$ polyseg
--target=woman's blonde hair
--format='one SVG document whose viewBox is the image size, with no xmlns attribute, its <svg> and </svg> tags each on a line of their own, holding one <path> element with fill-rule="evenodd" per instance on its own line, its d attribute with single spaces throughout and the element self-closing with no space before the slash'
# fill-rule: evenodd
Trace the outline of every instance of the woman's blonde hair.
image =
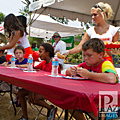
<svg viewBox="0 0 120 120">
<path fill-rule="evenodd" d="M 111 7 L 108 3 L 98 2 L 100 3 L 98 3 L 91 8 L 91 10 L 94 9 L 98 9 L 101 14 L 104 12 L 105 12 L 105 17 L 104 15 L 105 20 L 109 20 L 113 14 L 113 11 Z"/>
</svg>

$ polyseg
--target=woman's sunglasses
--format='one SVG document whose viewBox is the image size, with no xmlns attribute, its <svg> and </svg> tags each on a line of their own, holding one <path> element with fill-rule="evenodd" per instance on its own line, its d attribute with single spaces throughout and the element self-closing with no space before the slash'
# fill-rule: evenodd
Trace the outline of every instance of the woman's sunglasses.
<svg viewBox="0 0 120 120">
<path fill-rule="evenodd" d="M 96 8 L 100 8 L 103 12 L 103 10 L 99 5 L 95 5 L 92 7 Z"/>
<path fill-rule="evenodd" d="M 58 38 L 60 36 L 53 36 L 53 38 Z"/>
</svg>

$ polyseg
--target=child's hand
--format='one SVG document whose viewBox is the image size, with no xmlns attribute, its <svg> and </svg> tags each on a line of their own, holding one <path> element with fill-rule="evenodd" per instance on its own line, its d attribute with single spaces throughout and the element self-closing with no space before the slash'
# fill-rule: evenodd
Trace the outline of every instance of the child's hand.
<svg viewBox="0 0 120 120">
<path fill-rule="evenodd" d="M 11 67 L 11 64 L 9 64 L 6 66 Z"/>
<path fill-rule="evenodd" d="M 21 68 L 21 65 L 16 65 L 16 67 Z"/>
<path fill-rule="evenodd" d="M 70 72 L 71 76 L 76 76 L 77 72 L 77 68 L 75 67 L 70 67 Z"/>
<path fill-rule="evenodd" d="M 90 72 L 86 69 L 78 67 L 77 70 L 77 74 L 85 78 L 89 78 L 89 74 Z"/>
</svg>

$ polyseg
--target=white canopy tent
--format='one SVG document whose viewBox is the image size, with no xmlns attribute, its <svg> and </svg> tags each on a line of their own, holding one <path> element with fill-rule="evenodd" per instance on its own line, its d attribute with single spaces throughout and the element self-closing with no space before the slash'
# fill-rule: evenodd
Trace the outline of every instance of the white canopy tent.
<svg viewBox="0 0 120 120">
<path fill-rule="evenodd" d="M 78 20 L 74 21 L 69 20 L 68 24 L 63 24 L 58 22 L 54 20 L 48 16 L 44 15 L 40 15 L 36 20 L 33 19 L 34 22 L 30 25 L 30 36 L 34 37 L 38 37 L 48 39 L 50 39 L 54 33 L 54 32 L 58 31 L 60 33 L 61 37 L 69 36 L 73 36 L 74 35 L 83 33 L 84 30 L 82 26 L 81 28 L 81 22 L 77 21 Z"/>
<path fill-rule="evenodd" d="M 47 40 L 50 40 L 55 32 L 56 31 L 50 31 L 37 28 L 31 27 L 30 34 L 31 37 L 34 37 L 43 38 Z M 73 36 L 77 34 L 81 34 L 79 33 L 70 33 L 60 32 L 58 33 L 62 36 L 60 37 Z"/>
<path fill-rule="evenodd" d="M 81 21 L 86 22 L 91 21 L 91 19 L 90 10 L 92 6 L 101 1 L 102 2 L 104 2 L 110 4 L 114 12 L 114 14 L 112 18 L 111 18 L 109 22 L 110 22 L 110 23 L 115 25 L 116 23 L 119 27 L 120 23 L 120 0 L 90 0 L 91 1 L 87 0 L 73 0 L 75 1 L 71 0 L 40 0 L 35 2 L 34 2 L 30 4 L 30 9 L 29 7 L 30 12 L 34 12 L 38 14 L 42 14 L 46 15 L 51 14 L 52 16 L 61 17 L 65 16 L 68 19 L 72 19 L 76 20 L 74 19 L 78 18 L 80 22 Z"/>
</svg>

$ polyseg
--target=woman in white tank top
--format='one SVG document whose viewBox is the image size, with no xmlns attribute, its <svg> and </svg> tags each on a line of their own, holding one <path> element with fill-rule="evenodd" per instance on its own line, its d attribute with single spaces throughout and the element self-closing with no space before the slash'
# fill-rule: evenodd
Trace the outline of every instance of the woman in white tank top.
<svg viewBox="0 0 120 120">
<path fill-rule="evenodd" d="M 108 24 L 106 21 L 110 19 L 113 13 L 111 6 L 109 4 L 101 2 L 97 3 L 99 4 L 94 5 L 91 9 L 91 13 L 92 19 L 96 25 L 97 26 L 92 27 L 86 31 L 86 32 L 83 37 L 82 41 L 80 42 L 78 46 L 70 50 L 62 52 L 62 53 L 67 55 L 68 54 L 73 54 L 81 51 L 82 49 L 82 44 L 91 38 L 98 38 L 104 41 L 106 41 L 117 42 L 119 39 L 119 33 L 118 28 L 117 28 L 113 26 Z M 108 51 L 106 52 L 106 56 L 110 56 L 111 58 L 111 53 L 112 52 Z"/>
</svg>

